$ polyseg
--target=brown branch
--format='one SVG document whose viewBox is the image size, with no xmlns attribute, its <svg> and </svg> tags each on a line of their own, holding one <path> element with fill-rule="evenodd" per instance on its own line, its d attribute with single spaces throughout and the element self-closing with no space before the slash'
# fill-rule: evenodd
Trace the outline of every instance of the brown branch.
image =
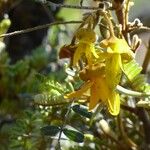
<svg viewBox="0 0 150 150">
<path fill-rule="evenodd" d="M 149 133 L 150 129 L 150 118 L 148 112 L 143 108 L 137 108 L 137 114 L 139 118 L 143 123 L 144 132 L 145 136 L 145 142 L 146 142 L 144 146 L 144 149 L 148 149 L 146 150 L 150 149 L 150 131 Z"/>
<path fill-rule="evenodd" d="M 59 7 L 63 8 L 61 7 L 65 8 L 76 9 L 82 9 L 95 10 L 102 10 L 102 9 L 98 7 L 94 7 L 82 6 L 70 5 L 62 4 L 58 4 L 48 1 L 44 1 L 43 3 L 47 5 L 53 6 L 55 7 Z"/>
<path fill-rule="evenodd" d="M 142 73 L 146 73 L 150 60 L 150 41 L 149 39 L 149 43 L 146 54 L 145 55 L 144 61 L 142 66 L 143 70 L 142 68 Z"/>
<path fill-rule="evenodd" d="M 120 113 L 117 117 L 118 125 L 121 135 L 121 136 L 126 144 L 127 148 L 130 149 L 137 149 L 137 145 L 129 138 L 124 129 L 124 128 L 121 116 L 120 117 Z"/>
<path fill-rule="evenodd" d="M 150 129 L 150 117 L 147 111 L 143 108 L 137 108 L 137 114 L 139 118 L 143 123 L 143 125 L 145 136 L 145 142 L 146 142 L 144 146 L 145 146 L 144 149 L 150 149 L 150 131 L 149 133 Z M 143 67 L 142 73 L 145 74 L 148 66 L 148 63 L 150 59 L 150 43 L 149 41 L 149 45 L 144 61 L 142 68 Z"/>
<path fill-rule="evenodd" d="M 132 113 L 136 114 L 137 112 L 135 108 L 125 105 L 121 104 L 121 108 Z"/>
<path fill-rule="evenodd" d="M 114 131 L 112 131 L 112 130 L 109 126 L 106 121 L 102 119 L 102 120 L 99 121 L 99 126 L 105 135 L 113 141 L 120 147 L 121 147 L 122 150 L 126 150 L 126 149 L 118 139 Z M 99 131 L 97 132 L 98 134 L 98 138 L 101 138 L 101 135 Z"/>
<path fill-rule="evenodd" d="M 82 23 L 82 21 L 68 21 L 64 22 L 60 21 L 61 22 L 57 21 L 59 22 L 55 22 L 42 25 L 36 26 L 34 27 L 21 30 L 12 32 L 10 33 L 2 34 L 1 33 L 0 38 L 13 36 L 16 35 L 27 33 L 34 31 L 39 30 L 52 26 L 56 25 L 69 24 L 73 24 Z"/>
<path fill-rule="evenodd" d="M 124 30 L 124 17 L 123 6 L 123 2 L 122 1 L 114 0 L 114 4 L 113 5 L 115 6 L 113 6 L 115 10 L 115 11 L 119 24 L 121 24 Z"/>
<path fill-rule="evenodd" d="M 114 30 L 113 25 L 109 17 L 107 16 L 109 15 L 104 12 L 103 15 L 104 17 L 107 21 L 109 28 L 111 38 L 112 37 L 116 36 L 114 34 Z"/>
<path fill-rule="evenodd" d="M 129 14 L 129 6 L 130 8 L 129 4 L 130 0 L 127 0 L 126 2 L 126 6 L 124 14 L 125 15 L 124 22 L 125 27 L 124 28 L 125 32 L 127 29 L 128 22 Z"/>
</svg>

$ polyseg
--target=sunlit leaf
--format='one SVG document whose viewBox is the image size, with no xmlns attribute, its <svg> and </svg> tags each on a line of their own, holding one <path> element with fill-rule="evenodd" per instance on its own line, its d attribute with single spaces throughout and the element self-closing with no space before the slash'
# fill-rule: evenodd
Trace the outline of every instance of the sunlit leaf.
<svg viewBox="0 0 150 150">
<path fill-rule="evenodd" d="M 52 92 L 54 93 L 48 93 L 38 94 L 34 96 L 34 103 L 38 105 L 46 106 L 50 106 L 57 105 L 66 104 L 70 102 L 68 100 L 63 98 L 63 96 L 57 91 Z"/>
<path fill-rule="evenodd" d="M 84 135 L 81 133 L 77 131 L 68 129 L 64 128 L 66 129 L 63 129 L 63 133 L 71 140 L 75 142 L 82 143 L 84 140 Z"/>
<path fill-rule="evenodd" d="M 82 116 L 89 118 L 91 118 L 92 114 L 92 112 L 88 112 L 88 111 L 87 107 L 86 107 L 82 105 L 74 105 L 72 108 L 73 111 L 81 115 Z"/>
<path fill-rule="evenodd" d="M 139 74 L 140 74 L 140 73 L 142 69 L 142 67 L 140 67 L 138 63 L 137 64 L 135 60 L 133 60 L 128 63 L 123 64 L 124 72 L 128 79 L 131 81 Z"/>
<path fill-rule="evenodd" d="M 135 90 L 137 91 L 148 92 L 147 90 L 149 86 L 146 82 L 146 79 L 144 74 L 140 74 L 142 70 L 142 66 L 141 68 L 138 63 L 135 62 L 135 60 L 133 60 L 128 63 L 124 64 L 124 73 L 129 81 L 130 86 Z"/>
</svg>

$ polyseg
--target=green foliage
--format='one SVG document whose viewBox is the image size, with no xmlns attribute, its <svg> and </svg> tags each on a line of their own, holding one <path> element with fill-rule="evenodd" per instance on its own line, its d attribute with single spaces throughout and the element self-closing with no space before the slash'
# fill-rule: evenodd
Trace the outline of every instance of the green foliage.
<svg viewBox="0 0 150 150">
<path fill-rule="evenodd" d="M 76 142 L 81 143 L 84 141 L 84 135 L 81 133 L 77 131 L 69 129 L 64 128 L 63 131 L 64 134 L 71 140 Z"/>
<path fill-rule="evenodd" d="M 15 150 L 41 150 L 54 149 L 56 148 L 64 150 L 100 150 L 136 149 L 136 146 L 132 143 L 136 143 L 139 148 L 147 149 L 143 146 L 147 145 L 146 133 L 144 132 L 144 128 L 147 124 L 143 121 L 145 116 L 143 114 L 143 120 L 140 120 L 139 114 L 142 114 L 138 107 L 144 108 L 146 110 L 146 115 L 149 116 L 150 102 L 149 97 L 143 98 L 145 99 L 139 98 L 129 97 L 128 94 L 121 95 L 121 99 L 124 101 L 121 106 L 121 112 L 119 116 L 115 117 L 110 116 L 102 105 L 100 105 L 93 111 L 89 112 L 87 107 L 86 101 L 82 101 L 78 98 L 74 101 L 64 99 L 64 95 L 76 89 L 81 89 L 81 81 L 77 75 L 76 83 L 71 77 L 75 75 L 71 68 L 68 72 L 70 78 L 66 77 L 64 69 L 61 64 L 57 62 L 57 50 L 64 41 L 70 41 L 70 31 L 68 35 L 68 26 L 63 25 L 60 27 L 55 27 L 51 29 L 48 42 L 52 44 L 51 53 L 45 52 L 45 48 L 42 46 L 34 50 L 31 56 L 27 56 L 15 64 L 10 64 L 10 60 L 8 55 L 4 50 L 5 45 L 2 41 L 2 51 L 0 48 L 0 150 L 14 149 Z M 125 88 L 144 93 L 150 93 L 150 86 L 146 81 L 146 75 L 141 74 L 142 68 L 134 61 L 132 61 L 123 65 L 125 77 L 122 84 Z M 58 16 L 63 16 L 69 14 L 67 9 L 61 12 Z M 77 9 L 77 13 L 72 9 L 73 16 L 78 18 L 77 14 L 81 13 Z M 101 25 L 101 30 L 109 31 L 108 29 Z M 53 64 L 57 69 L 50 69 Z M 67 1 L 72 3 L 72 2 L 76 4 L 76 1 Z M 72 19 L 72 14 L 68 18 Z M 74 31 L 74 26 L 70 28 Z M 6 23 L 5 30 L 8 27 Z M 148 133 L 148 129 L 145 131 Z M 87 14 L 85 14 L 85 19 Z"/>
<path fill-rule="evenodd" d="M 34 103 L 38 105 L 46 106 L 50 106 L 66 104 L 70 102 L 69 101 L 65 99 L 64 98 L 64 94 L 69 91 L 66 84 L 61 84 L 53 80 L 47 78 L 38 74 L 36 75 L 39 80 L 41 83 L 39 88 L 42 93 L 38 94 L 37 93 L 34 97 Z"/>
<path fill-rule="evenodd" d="M 57 126 L 44 126 L 46 127 L 42 127 L 41 130 L 42 133 L 47 136 L 55 136 L 60 130 L 61 129 Z"/>
<path fill-rule="evenodd" d="M 84 135 L 81 133 L 75 130 L 73 130 L 65 128 L 61 129 L 60 127 L 52 125 L 50 126 L 51 125 L 43 127 L 41 129 L 42 134 L 46 136 L 56 136 L 57 133 L 62 131 L 69 139 L 70 140 L 71 140 L 78 143 L 82 143 L 84 140 Z"/>
<path fill-rule="evenodd" d="M 40 116 L 42 115 L 38 112 L 33 112 L 32 110 L 28 110 L 23 113 L 21 119 L 18 119 L 16 123 L 13 127 L 11 131 L 10 132 L 10 149 L 19 150 L 17 149 L 22 149 L 35 150 L 42 147 L 44 148 L 45 142 L 46 142 L 44 138 L 40 133 L 40 127 L 44 125 Z"/>
<path fill-rule="evenodd" d="M 39 87 L 39 82 L 35 78 L 36 72 L 41 70 L 47 65 L 48 61 L 48 53 L 46 53 L 42 47 L 39 48 L 34 50 L 33 55 L 16 62 L 15 64 L 10 64 L 10 60 L 7 53 L 3 48 L 0 52 L 0 130 L 1 128 L 0 137 L 0 149 L 4 150 L 9 149 L 29 149 L 35 150 L 39 147 L 44 145 L 45 141 L 41 134 L 39 130 L 42 125 L 37 121 L 42 120 L 39 113 L 34 114 L 30 108 L 27 116 L 23 112 L 26 107 L 31 107 L 32 103 L 32 94 L 38 91 Z M 30 136 L 30 131 L 37 136 Z M 10 123 L 10 126 L 6 125 Z M 15 124 L 16 118 L 17 120 Z"/>
<path fill-rule="evenodd" d="M 133 60 L 128 63 L 124 65 L 124 72 L 127 78 L 128 79 L 127 84 L 129 84 L 130 87 L 136 91 L 147 92 L 149 92 L 150 86 L 146 81 L 146 78 L 144 74 L 141 74 L 142 69 L 143 68 L 139 66 L 138 63 L 135 62 L 135 60 Z"/>
<path fill-rule="evenodd" d="M 74 105 L 72 108 L 73 111 L 81 115 L 82 116 L 89 118 L 93 117 L 92 116 L 92 112 L 88 112 L 87 106 L 86 108 L 84 105 Z"/>
<path fill-rule="evenodd" d="M 128 78 L 130 82 L 134 81 L 134 78 L 138 75 L 139 75 L 142 70 L 142 66 L 141 68 L 138 63 L 134 60 L 133 60 L 128 63 L 124 64 L 124 72 L 127 77 Z"/>
</svg>

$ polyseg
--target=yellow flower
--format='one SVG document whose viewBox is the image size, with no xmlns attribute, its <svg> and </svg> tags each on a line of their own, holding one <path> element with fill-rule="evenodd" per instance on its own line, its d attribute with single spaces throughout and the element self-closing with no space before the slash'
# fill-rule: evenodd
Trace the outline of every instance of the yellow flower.
<svg viewBox="0 0 150 150">
<path fill-rule="evenodd" d="M 81 28 L 77 31 L 76 36 L 76 37 L 79 41 L 78 46 L 77 44 L 77 49 L 75 51 L 73 58 L 73 66 L 75 66 L 77 64 L 81 57 L 85 55 L 86 58 L 89 65 L 91 66 L 93 62 L 93 57 L 98 58 L 98 56 L 95 50 L 94 43 L 96 40 L 96 35 L 94 31 L 91 29 Z"/>
<path fill-rule="evenodd" d="M 89 48 L 84 52 L 87 58 L 87 60 L 89 59 L 88 63 L 88 67 L 87 67 L 81 71 L 80 72 L 80 78 L 85 82 L 82 87 L 78 90 L 68 94 L 64 97 L 69 99 L 74 98 L 82 98 L 82 96 L 84 96 L 87 91 L 90 91 L 90 95 L 89 110 L 91 110 L 101 101 L 106 104 L 107 107 L 109 112 L 113 115 L 118 115 L 120 110 L 120 98 L 119 94 L 115 91 L 116 87 L 119 83 L 121 78 L 123 68 L 122 64 L 127 62 L 134 58 L 134 54 L 124 39 L 119 39 L 116 37 L 111 37 L 111 38 L 103 40 L 100 44 L 101 48 L 106 48 L 106 51 L 100 51 L 97 53 L 100 57 L 96 61 L 100 63 L 98 64 L 93 64 L 92 66 L 92 61 L 93 59 L 91 55 L 93 54 L 91 50 L 89 52 Z M 81 34 L 81 36 L 79 36 L 80 34 L 78 35 L 79 43 L 85 42 L 82 37 L 85 34 Z M 78 60 L 74 62 L 76 62 L 80 59 L 81 55 L 81 53 L 79 56 L 80 49 L 74 53 L 78 53 L 78 57 L 73 59 L 75 60 L 77 59 Z M 86 40 L 87 44 L 90 41 L 92 45 L 92 40 L 87 39 L 91 36 L 86 36 Z M 90 53 L 90 58 L 89 56 L 88 58 L 86 53 Z"/>
<path fill-rule="evenodd" d="M 128 62 L 129 61 L 134 58 L 134 54 L 131 50 L 127 43 L 124 39 L 119 39 L 116 37 L 111 37 L 111 38 L 103 40 L 100 44 L 100 46 L 107 49 L 106 51 L 107 55 L 105 62 L 106 66 L 106 80 L 109 87 L 109 89 L 110 87 L 113 91 L 119 83 L 121 78 L 123 68 L 122 63 Z"/>
<path fill-rule="evenodd" d="M 77 91 L 75 91 L 66 95 L 65 94 L 65 98 L 71 99 L 72 98 L 81 98 L 84 94 L 85 93 L 89 90 L 90 90 L 90 95 L 89 110 L 91 110 L 101 101 L 106 104 L 109 112 L 113 115 L 118 115 L 118 114 L 120 110 L 120 99 L 119 94 L 115 92 L 115 90 L 112 91 L 107 84 L 106 79 L 104 75 L 105 69 L 105 65 L 103 64 L 95 64 L 97 65 L 92 65 L 92 67 L 86 67 L 85 69 L 80 72 L 80 78 L 85 81 L 85 82 L 81 88 Z"/>
</svg>

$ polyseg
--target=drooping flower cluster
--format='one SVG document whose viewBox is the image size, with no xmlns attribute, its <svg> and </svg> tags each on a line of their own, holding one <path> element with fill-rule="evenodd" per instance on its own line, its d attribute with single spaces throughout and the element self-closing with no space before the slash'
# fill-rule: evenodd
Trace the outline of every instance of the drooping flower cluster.
<svg viewBox="0 0 150 150">
<path fill-rule="evenodd" d="M 95 50 L 94 42 L 96 41 L 96 36 L 95 32 L 91 29 L 80 28 L 77 32 L 76 35 L 77 40 L 78 38 L 79 43 L 77 44 L 77 48 L 74 54 L 73 59 L 73 66 L 75 66 L 83 55 L 85 55 L 86 58 L 89 66 L 91 66 L 93 63 L 93 57 L 98 58 L 98 56 Z"/>
<path fill-rule="evenodd" d="M 76 38 L 78 41 L 78 43 L 74 45 L 74 49 L 70 55 L 70 57 L 73 63 L 72 62 L 72 67 L 79 67 L 79 61 L 83 64 L 84 68 L 79 70 L 79 76 L 84 82 L 82 86 L 77 90 L 71 93 L 65 94 L 65 98 L 69 99 L 76 98 L 81 98 L 86 96 L 89 101 L 89 110 L 91 110 L 95 108 L 97 104 L 101 102 L 105 104 L 107 107 L 109 112 L 114 116 L 119 114 L 120 108 L 120 97 L 118 93 L 116 91 L 116 87 L 119 83 L 121 79 L 123 69 L 123 65 L 121 64 L 125 63 L 134 58 L 134 54 L 131 50 L 127 43 L 124 39 L 120 39 L 114 36 L 111 36 L 111 37 L 100 42 L 100 44 L 101 50 L 96 49 L 95 46 L 96 36 L 95 32 L 91 29 L 87 28 L 80 28 L 76 33 Z M 64 47 L 60 50 L 61 55 L 64 51 Z M 67 46 L 69 47 L 65 46 L 69 49 L 71 49 L 71 45 Z"/>
</svg>

